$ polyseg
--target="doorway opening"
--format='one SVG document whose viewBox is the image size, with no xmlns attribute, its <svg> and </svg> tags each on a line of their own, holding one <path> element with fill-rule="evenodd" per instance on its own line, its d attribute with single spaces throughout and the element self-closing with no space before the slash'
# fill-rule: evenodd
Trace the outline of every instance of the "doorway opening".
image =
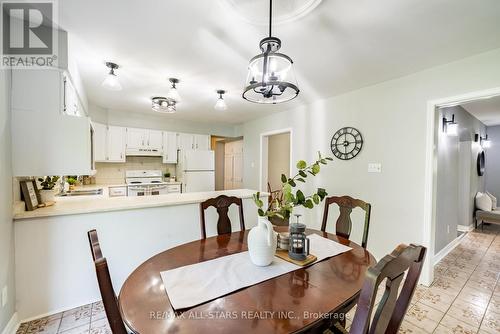
<svg viewBox="0 0 500 334">
<path fill-rule="evenodd" d="M 428 102 L 427 117 L 426 160 L 423 244 L 428 248 L 428 256 L 423 269 L 421 280 L 424 285 L 430 285 L 434 279 L 434 265 L 454 248 L 459 242 L 463 232 L 471 229 L 474 211 L 474 198 L 476 193 L 485 189 L 485 180 L 483 176 L 477 174 L 476 163 L 478 156 L 485 149 L 478 138 L 485 137 L 488 129 L 484 121 L 468 112 L 466 105 L 474 101 L 491 99 L 500 96 L 500 87 L 493 89 L 441 99 Z"/>
<path fill-rule="evenodd" d="M 260 190 L 270 192 L 281 188 L 281 174 L 290 175 L 292 168 L 291 162 L 292 160 L 292 129 L 288 128 L 265 133 L 261 134 L 261 149 L 260 184 Z"/>
<path fill-rule="evenodd" d="M 239 189 L 243 188 L 243 137 L 231 137 L 211 136 L 211 148 L 214 152 L 215 158 L 215 190 L 224 190 Z"/>
</svg>

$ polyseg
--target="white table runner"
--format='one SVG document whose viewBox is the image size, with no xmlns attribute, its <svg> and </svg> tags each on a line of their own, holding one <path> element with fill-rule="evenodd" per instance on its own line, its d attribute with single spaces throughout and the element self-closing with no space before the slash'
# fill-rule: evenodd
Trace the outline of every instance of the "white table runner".
<svg viewBox="0 0 500 334">
<path fill-rule="evenodd" d="M 168 296 L 174 309 L 181 309 L 198 305 L 225 295 L 242 288 L 250 286 L 295 270 L 301 267 L 276 257 L 271 265 L 264 267 L 255 266 L 251 261 L 248 252 L 242 252 L 207 261 L 177 268 L 160 273 Z M 352 248 L 315 234 L 308 236 L 310 240 L 310 253 L 316 255 L 319 261 L 348 251 Z"/>
</svg>

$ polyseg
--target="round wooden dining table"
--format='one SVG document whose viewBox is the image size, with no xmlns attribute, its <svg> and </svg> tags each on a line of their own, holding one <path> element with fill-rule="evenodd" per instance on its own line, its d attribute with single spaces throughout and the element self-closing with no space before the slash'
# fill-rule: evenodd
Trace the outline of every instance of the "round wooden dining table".
<svg viewBox="0 0 500 334">
<path fill-rule="evenodd" d="M 133 332 L 142 334 L 171 333 L 285 333 L 311 331 L 325 323 L 325 319 L 333 319 L 340 312 L 357 300 L 364 280 L 366 269 L 376 263 L 374 257 L 365 249 L 353 242 L 329 233 L 308 229 L 307 234 L 314 233 L 351 247 L 349 251 L 229 294 L 189 309 L 173 310 L 163 284 L 160 272 L 233 254 L 247 250 L 247 240 L 248 230 L 195 241 L 172 248 L 154 256 L 139 266 L 127 279 L 121 289 L 118 299 L 121 313 L 125 323 Z M 275 231 L 286 231 L 289 227 L 275 227 Z M 232 275 L 228 272 L 218 275 Z"/>
</svg>

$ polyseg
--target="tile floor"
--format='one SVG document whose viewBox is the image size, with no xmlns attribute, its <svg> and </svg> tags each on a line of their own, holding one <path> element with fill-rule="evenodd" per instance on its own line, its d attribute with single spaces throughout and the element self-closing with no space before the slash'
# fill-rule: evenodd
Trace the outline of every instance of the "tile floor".
<svg viewBox="0 0 500 334">
<path fill-rule="evenodd" d="M 400 333 L 436 334 L 453 333 L 472 333 L 487 334 L 500 333 L 500 285 L 499 281 L 500 267 L 500 225 L 487 225 L 484 229 L 468 233 L 462 240 L 460 244 L 435 267 L 435 279 L 431 287 L 419 286 L 416 291 L 410 308 L 401 327 Z M 33 334 L 37 333 L 50 334 L 111 334 L 104 311 L 102 303 L 98 302 L 54 315 L 21 324 L 16 334 Z M 348 326 L 354 312 L 353 309 L 347 317 Z"/>
</svg>

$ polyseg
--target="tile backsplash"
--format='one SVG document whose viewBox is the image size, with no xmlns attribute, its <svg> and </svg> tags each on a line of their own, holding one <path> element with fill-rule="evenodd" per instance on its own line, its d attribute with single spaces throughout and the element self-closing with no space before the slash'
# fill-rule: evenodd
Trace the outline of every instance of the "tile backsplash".
<svg viewBox="0 0 500 334">
<path fill-rule="evenodd" d="M 123 184 L 125 181 L 125 170 L 162 170 L 163 173 L 170 172 L 172 176 L 175 176 L 176 166 L 175 164 L 162 164 L 162 157 L 145 157 L 133 156 L 131 157 L 127 157 L 125 163 L 104 163 L 106 162 L 96 163 L 96 168 L 97 172 L 95 176 L 97 184 Z"/>
</svg>

